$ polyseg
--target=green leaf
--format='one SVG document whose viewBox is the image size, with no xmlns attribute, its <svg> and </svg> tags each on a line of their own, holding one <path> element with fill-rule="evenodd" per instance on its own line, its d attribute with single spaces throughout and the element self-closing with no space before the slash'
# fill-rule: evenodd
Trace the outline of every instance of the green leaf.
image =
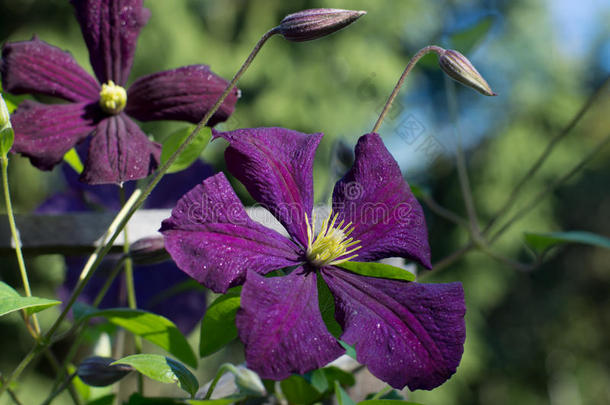
<svg viewBox="0 0 610 405">
<path fill-rule="evenodd" d="M 487 16 L 482 18 L 476 23 L 466 29 L 451 35 L 451 45 L 453 49 L 457 50 L 463 54 L 466 54 L 473 50 L 486 36 L 492 27 L 494 20 L 493 16 Z"/>
<path fill-rule="evenodd" d="M 63 160 L 79 174 L 83 172 L 84 168 L 83 164 L 78 154 L 75 149 L 76 148 L 72 148 L 64 155 Z"/>
<path fill-rule="evenodd" d="M 246 397 L 238 395 L 234 395 L 223 398 L 204 400 L 187 400 L 186 402 L 190 405 L 228 405 L 236 403 L 245 399 Z"/>
<path fill-rule="evenodd" d="M 115 397 L 115 394 L 110 394 L 103 396 L 94 400 L 87 402 L 87 405 L 113 405 Z"/>
<path fill-rule="evenodd" d="M 342 328 L 336 320 L 335 317 L 335 302 L 330 290 L 326 283 L 323 279 L 321 275 L 317 274 L 318 305 L 324 322 L 328 330 L 334 337 L 339 338 L 342 333 Z"/>
<path fill-rule="evenodd" d="M 567 243 L 580 243 L 610 249 L 610 238 L 584 231 L 570 231 L 568 232 L 538 233 L 524 233 L 525 240 L 535 251 L 543 252 L 552 247 L 558 244 Z"/>
<path fill-rule="evenodd" d="M 335 380 L 335 395 L 337 402 L 338 405 L 355 405 L 355 403 L 343 389 L 337 380 L 336 382 Z"/>
<path fill-rule="evenodd" d="M 4 282 L 0 282 L 0 316 L 19 310 L 26 310 L 28 314 L 39 312 L 43 310 L 61 303 L 60 301 L 36 297 L 22 297 L 11 287 Z"/>
<path fill-rule="evenodd" d="M 364 276 L 382 278 L 398 280 L 409 281 L 415 280 L 415 275 L 405 269 L 392 266 L 384 263 L 368 262 L 359 262 L 349 261 L 336 265 L 339 267 L 360 275 Z"/>
<path fill-rule="evenodd" d="M 323 369 L 318 369 L 310 373 L 311 375 L 310 383 L 319 393 L 324 393 L 328 391 L 330 387 L 330 385 L 325 373 L 324 373 Z"/>
<path fill-rule="evenodd" d="M 203 127 L 193 140 L 177 158 L 166 173 L 173 173 L 181 171 L 189 167 L 201 154 L 210 141 L 212 135 L 210 127 Z M 161 163 L 165 164 L 174 153 L 188 137 L 196 126 L 188 126 L 173 133 L 162 143 Z"/>
<path fill-rule="evenodd" d="M 357 360 L 357 357 L 355 347 L 352 345 L 350 345 L 343 341 L 339 340 L 340 345 L 344 347 L 346 349 L 346 353 L 344 353 L 355 360 Z"/>
<path fill-rule="evenodd" d="M 181 363 L 168 357 L 154 354 L 137 354 L 125 357 L 116 361 L 111 364 L 123 364 L 130 365 L 142 374 L 150 378 L 163 383 L 176 383 L 193 398 L 199 388 L 199 384 L 195 376 Z"/>
<path fill-rule="evenodd" d="M 13 145 L 14 141 L 14 132 L 13 128 L 4 128 L 0 133 L 0 152 L 1 156 L 6 157 L 10 151 Z"/>
<path fill-rule="evenodd" d="M 229 293 L 218 297 L 206 311 L 203 319 L 201 325 L 199 352 L 201 357 L 209 356 L 219 350 L 237 337 L 238 333 L 235 323 L 235 317 L 240 305 L 240 298 L 239 293 Z"/>
<path fill-rule="evenodd" d="M 328 380 L 331 385 L 338 381 L 342 386 L 352 386 L 356 383 L 355 378 L 352 374 L 337 367 L 333 366 L 330 366 L 322 369 L 324 372 Z"/>
<path fill-rule="evenodd" d="M 297 375 L 294 375 L 280 382 L 280 387 L 286 398 L 291 404 L 300 405 L 307 405 L 315 403 L 322 397 L 322 393 L 317 390 L 302 377 Z"/>
<path fill-rule="evenodd" d="M 164 349 L 180 360 L 192 367 L 197 367 L 197 360 L 193 351 L 185 337 L 178 329 L 173 322 L 162 316 L 145 311 L 122 308 L 99 310 L 91 307 L 87 307 L 83 310 L 80 305 L 74 314 L 75 318 L 79 320 L 95 317 L 104 317 L 110 322 L 125 329 L 134 334 L 139 336 Z"/>
<path fill-rule="evenodd" d="M 379 399 L 375 400 L 367 400 L 361 401 L 356 405 L 420 405 L 422 404 L 400 400 L 382 399 Z"/>
<path fill-rule="evenodd" d="M 335 382 L 338 381 L 343 386 L 353 386 L 355 383 L 355 377 L 350 373 L 333 366 L 315 370 L 311 374 L 311 385 L 317 390 L 322 393 L 333 390 Z"/>
</svg>

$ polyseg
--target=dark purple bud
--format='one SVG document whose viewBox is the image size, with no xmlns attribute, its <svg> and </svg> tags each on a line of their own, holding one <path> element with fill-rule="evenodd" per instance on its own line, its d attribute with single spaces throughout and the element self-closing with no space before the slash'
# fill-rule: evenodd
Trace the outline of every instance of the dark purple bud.
<svg viewBox="0 0 610 405">
<path fill-rule="evenodd" d="M 86 359 L 78 366 L 77 374 L 82 381 L 87 385 L 100 387 L 110 385 L 120 380 L 133 370 L 132 366 L 121 364 L 111 365 L 115 360 L 111 358 L 95 356 Z"/>
<path fill-rule="evenodd" d="M 297 42 L 313 40 L 328 35 L 345 27 L 355 21 L 367 12 L 365 11 L 359 11 L 336 9 L 308 9 L 287 16 L 283 19 L 278 27 L 280 33 L 288 40 Z"/>
<path fill-rule="evenodd" d="M 467 86 L 472 88 L 482 94 L 488 96 L 494 96 L 496 95 L 485 80 L 465 56 L 459 52 L 454 50 L 446 50 L 439 56 L 439 64 L 442 70 L 449 76 L 455 80 Z"/>
<path fill-rule="evenodd" d="M 130 256 L 135 264 L 140 265 L 146 265 L 160 263 L 169 260 L 170 256 L 165 249 L 164 240 L 160 235 L 159 237 L 150 237 L 139 239 L 130 246 Z"/>
</svg>

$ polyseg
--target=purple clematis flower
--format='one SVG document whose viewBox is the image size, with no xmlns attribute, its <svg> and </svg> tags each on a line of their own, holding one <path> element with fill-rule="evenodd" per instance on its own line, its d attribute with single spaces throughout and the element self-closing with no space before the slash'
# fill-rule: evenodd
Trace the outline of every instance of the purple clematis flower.
<svg viewBox="0 0 610 405">
<path fill-rule="evenodd" d="M 206 310 L 206 294 L 205 289 L 179 270 L 173 262 L 169 260 L 161 263 L 134 266 L 134 282 L 136 289 L 136 299 L 139 308 L 159 314 L 173 321 L 184 334 L 190 333 L 200 320 Z M 37 208 L 37 213 L 52 214 L 59 214 L 67 212 L 84 212 L 101 209 L 118 210 L 121 206 L 115 185 L 97 186 L 90 186 L 78 181 L 78 175 L 69 166 L 64 166 L 64 172 L 68 187 L 65 191 L 52 196 Z M 144 207 L 151 209 L 169 208 L 174 206 L 179 197 L 193 187 L 196 183 L 195 179 L 207 178 L 215 173 L 212 167 L 198 160 L 187 169 L 181 172 L 165 175 L 146 202 Z M 79 301 L 91 304 L 106 281 L 108 273 L 120 259 L 120 255 L 108 255 L 101 267 L 93 276 L 79 297 Z M 58 292 L 59 299 L 66 302 L 77 283 L 86 258 L 82 257 L 66 257 L 66 277 Z M 127 306 L 126 288 L 124 278 L 119 276 L 113 283 L 100 304 L 99 308 L 113 308 Z M 134 188 L 130 183 L 127 187 L 127 193 L 131 193 Z"/>
<path fill-rule="evenodd" d="M 431 389 L 441 384 L 454 373 L 461 359 L 465 337 L 465 307 L 461 283 L 427 284 L 362 276 L 339 267 L 345 260 L 373 261 L 388 257 L 405 257 L 430 267 L 430 253 L 422 208 L 412 194 L 396 163 L 376 133 L 363 135 L 356 145 L 354 166 L 334 187 L 332 212 L 317 235 L 314 228 L 312 171 L 314 154 L 323 134 L 308 135 L 281 128 L 258 128 L 214 134 L 230 142 L 225 154 L 229 170 L 245 185 L 251 195 L 280 221 L 290 236 L 286 237 L 251 220 L 223 173 L 212 176 L 183 196 L 161 228 L 167 249 L 180 269 L 216 292 L 226 292 L 228 288 L 243 284 L 240 309 L 235 320 L 245 348 L 247 365 L 265 378 L 282 379 L 293 373 L 304 373 L 323 366 L 345 352 L 328 330 L 319 309 L 317 284 L 324 280 L 335 300 L 335 317 L 342 329 L 341 340 L 355 346 L 358 360 L 376 376 L 396 388 Z M 288 268 L 286 276 L 268 278 L 262 276 L 281 268 Z"/>
<path fill-rule="evenodd" d="M 139 78 L 126 91 L 125 86 L 131 69 L 138 35 L 150 16 L 150 11 L 142 7 L 142 0 L 71 0 L 87 46 L 95 78 L 78 65 L 70 54 L 35 38 L 29 41 L 7 43 L 3 46 L 1 71 L 4 90 L 16 94 L 43 94 L 67 100 L 67 104 L 46 105 L 31 101 L 23 102 L 12 117 L 15 134 L 14 152 L 28 156 L 35 166 L 44 170 L 50 170 L 61 161 L 65 153 L 89 135 L 93 135 L 81 180 L 90 184 L 121 183 L 146 177 L 158 167 L 161 145 L 151 141 L 131 118 L 144 121 L 159 120 L 179 120 L 197 123 L 213 105 L 229 83 L 216 75 L 206 65 L 194 65 L 161 72 Z M 210 126 L 226 120 L 233 111 L 239 92 L 236 88 L 210 120 Z"/>
</svg>

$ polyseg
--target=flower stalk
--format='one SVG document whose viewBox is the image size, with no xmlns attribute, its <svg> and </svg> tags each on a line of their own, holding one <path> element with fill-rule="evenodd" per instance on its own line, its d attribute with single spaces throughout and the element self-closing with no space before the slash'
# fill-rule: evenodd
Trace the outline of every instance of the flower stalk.
<svg viewBox="0 0 610 405">
<path fill-rule="evenodd" d="M 447 50 L 438 46 L 430 45 L 423 48 L 414 55 L 407 65 L 384 107 L 372 131 L 377 132 L 404 82 L 407 76 L 418 61 L 427 54 L 433 52 L 437 54 L 439 58 L 439 67 L 450 77 L 468 87 L 472 88 L 482 94 L 488 96 L 494 96 L 497 94 L 492 91 L 489 85 L 467 58 L 459 52 L 454 50 Z"/>
<path fill-rule="evenodd" d="M 442 55 L 445 50 L 439 46 L 429 45 L 418 51 L 410 60 L 404 70 L 388 99 L 380 115 L 371 132 L 378 132 L 378 131 L 401 88 L 406 78 L 413 68 L 421 58 L 429 53 L 433 52 L 440 56 Z"/>
<path fill-rule="evenodd" d="M 14 216 L 10 194 L 8 179 L 8 164 L 9 162 L 7 154 L 0 157 L 3 188 L 8 219 L 11 233 L 15 247 L 16 256 L 20 273 L 26 296 L 31 297 L 32 295 L 25 263 L 22 251 L 20 239 Z M 32 320 L 34 330 L 33 337 L 37 339 L 41 330 L 36 314 L 32 314 L 31 318 Z M 26 311 L 22 311 L 25 321 L 29 327 L 29 317 Z"/>
<path fill-rule="evenodd" d="M 128 224 L 125 224 L 123 231 L 124 241 L 123 246 L 124 258 L 124 272 L 127 294 L 128 307 L 131 309 L 137 309 L 137 304 L 134 279 L 133 261 L 129 254 L 130 248 Z M 134 336 L 134 342 L 136 354 L 142 353 L 142 340 L 140 336 Z M 142 373 L 137 373 L 137 389 L 140 394 L 143 394 L 144 383 Z M 120 200 L 123 206 L 126 200 L 125 189 L 121 186 L 119 190 L 120 196 Z"/>
</svg>

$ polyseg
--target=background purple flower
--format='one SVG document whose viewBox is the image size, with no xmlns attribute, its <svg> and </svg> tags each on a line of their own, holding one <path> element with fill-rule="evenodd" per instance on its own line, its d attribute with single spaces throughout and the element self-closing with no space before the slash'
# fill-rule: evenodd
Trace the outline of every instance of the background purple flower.
<svg viewBox="0 0 610 405">
<path fill-rule="evenodd" d="M 431 285 L 361 276 L 337 266 L 356 255 L 359 262 L 399 256 L 430 266 L 430 253 L 422 208 L 412 194 L 396 163 L 376 133 L 364 135 L 358 140 L 353 168 L 336 184 L 333 195 L 333 214 L 317 236 L 312 228 L 313 188 L 312 174 L 314 155 L 323 134 L 308 135 L 281 128 L 257 128 L 214 134 L 230 142 L 225 156 L 229 170 L 243 183 L 255 200 L 271 211 L 287 230 L 290 239 L 251 220 L 223 174 L 211 177 L 182 197 L 162 228 L 167 250 L 182 270 L 216 292 L 224 292 L 232 286 L 243 284 L 240 309 L 236 319 L 240 339 L 244 342 L 248 367 L 258 372 L 263 378 L 282 379 L 293 373 L 303 373 L 323 366 L 345 352 L 323 321 L 318 302 L 319 285 L 327 285 L 334 299 L 336 320 L 342 328 L 341 340 L 355 346 L 358 359 L 376 376 L 396 388 L 432 389 L 446 381 L 455 371 L 461 359 L 465 337 L 465 307 L 461 283 Z M 289 268 L 286 276 L 267 278 L 262 276 L 279 268 Z"/>
<path fill-rule="evenodd" d="M 93 135 L 81 180 L 91 184 L 120 183 L 146 177 L 159 165 L 160 145 L 151 141 L 131 118 L 144 121 L 159 120 L 180 120 L 196 123 L 201 119 L 227 86 L 228 82 L 216 75 L 206 65 L 194 65 L 161 72 L 139 78 L 125 91 L 139 33 L 150 17 L 150 12 L 142 6 L 142 0 L 72 0 L 96 78 L 91 76 L 67 53 L 36 38 L 29 41 L 7 43 L 3 46 L 1 71 L 4 90 L 16 94 L 43 94 L 67 100 L 67 104 L 46 105 L 29 100 L 22 103 L 12 117 L 15 134 L 13 151 L 28 156 L 33 164 L 40 169 L 49 170 L 62 161 L 65 153 L 88 136 Z M 210 126 L 226 120 L 233 111 L 239 92 L 236 88 L 210 120 Z"/>
<path fill-rule="evenodd" d="M 164 316 L 173 321 L 184 334 L 190 333 L 204 314 L 206 307 L 206 290 L 178 269 L 171 260 L 162 263 L 147 265 L 134 265 L 134 280 L 138 307 Z M 117 189 L 115 185 L 97 186 L 90 186 L 78 181 L 78 175 L 67 165 L 63 169 L 68 186 L 66 190 L 49 198 L 37 209 L 37 213 L 56 214 L 70 212 L 79 212 L 103 209 L 118 210 L 120 206 Z M 192 166 L 181 172 L 166 175 L 146 201 L 145 208 L 168 208 L 174 205 L 178 198 L 187 191 L 202 178 L 206 178 L 214 174 L 214 168 L 198 160 Z M 87 285 L 78 300 L 90 305 L 108 277 L 108 273 L 120 258 L 116 255 L 109 255 Z M 64 282 L 58 291 L 59 300 L 66 301 L 77 282 L 86 257 L 66 257 L 67 270 Z M 113 308 L 127 306 L 127 301 L 124 277 L 117 277 L 100 305 L 100 308 Z M 127 184 L 127 194 L 133 192 L 133 185 Z"/>
</svg>

